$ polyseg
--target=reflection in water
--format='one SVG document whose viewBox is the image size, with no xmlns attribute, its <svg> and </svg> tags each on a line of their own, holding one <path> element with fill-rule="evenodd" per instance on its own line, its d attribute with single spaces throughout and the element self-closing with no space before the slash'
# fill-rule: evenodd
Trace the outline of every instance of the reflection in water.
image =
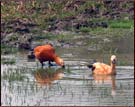
<svg viewBox="0 0 135 107">
<path fill-rule="evenodd" d="M 34 77 L 35 77 L 37 83 L 41 85 L 51 85 L 53 81 L 54 82 L 56 80 L 58 80 L 62 78 L 64 76 L 63 69 L 61 68 L 55 70 L 54 68 L 48 68 L 44 69 L 38 69 L 35 73 Z"/>
<path fill-rule="evenodd" d="M 95 81 L 95 82 L 97 85 L 102 84 L 111 84 L 112 86 L 111 94 L 112 96 L 116 95 L 116 91 L 114 90 L 116 90 L 115 77 L 117 76 L 113 75 L 93 75 L 93 77 Z"/>
<path fill-rule="evenodd" d="M 124 68 L 118 68 L 116 78 L 117 80 L 115 85 L 115 76 L 98 76 L 94 75 L 89 77 L 88 74 L 90 74 L 89 70 L 83 70 L 84 68 L 81 69 L 77 66 L 74 67 L 76 68 L 78 67 L 78 69 L 70 69 L 72 73 L 67 73 L 65 69 L 60 68 L 60 69 L 55 68 L 37 69 L 29 69 L 19 68 L 18 67 L 19 71 L 14 68 L 11 70 L 9 66 L 5 70 L 5 66 L 3 66 L 2 72 L 9 71 L 5 73 L 2 73 L 2 76 L 7 75 L 9 76 L 6 78 L 2 78 L 1 84 L 2 88 L 1 92 L 2 94 L 2 105 L 5 106 L 21 106 L 19 105 L 26 106 L 74 106 L 117 106 L 121 105 L 124 106 L 126 105 L 131 106 L 133 105 L 134 97 L 133 93 L 134 91 L 134 87 L 133 76 L 134 72 L 133 68 L 128 68 L 128 70 Z M 117 93 L 113 98 L 110 94 L 110 90 L 112 90 L 112 94 L 116 93 L 115 92 L 115 88 L 116 88 Z M 22 75 L 24 79 L 22 80 L 12 77 L 19 77 L 17 76 Z M 11 77 L 11 81 L 8 81 L 11 74 L 9 73 L 14 72 L 15 72 Z M 93 84 L 93 79 L 94 77 L 94 82 L 97 84 Z M 82 79 L 82 77 L 86 77 L 85 76 L 87 77 Z M 112 89 L 111 87 L 112 84 Z"/>
<path fill-rule="evenodd" d="M 1 74 L 3 78 L 1 80 L 1 92 L 2 106 L 58 106 L 111 106 L 133 106 L 134 102 L 134 93 L 133 95 L 134 89 L 134 75 L 134 67 L 132 66 L 117 66 L 117 71 L 116 80 L 118 81 L 115 81 L 115 75 L 114 77 L 108 76 L 94 76 L 90 75 L 91 73 L 87 67 L 85 66 L 78 65 L 81 64 L 83 65 L 84 62 L 88 62 L 89 58 L 84 55 L 86 57 L 82 58 L 82 55 L 78 52 L 74 51 L 75 55 L 73 53 L 73 57 L 70 58 L 65 56 L 64 59 L 66 59 L 66 64 L 69 65 L 66 69 L 57 69 L 57 67 L 53 67 L 49 69 L 38 69 L 35 62 L 28 62 L 25 56 L 21 57 L 18 57 L 17 62 L 17 64 L 13 65 L 3 65 L 1 64 L 2 69 L 1 70 Z M 96 58 L 99 57 L 99 52 L 98 55 L 96 54 L 90 56 Z M 130 59 L 123 56 L 125 61 L 126 58 L 129 62 L 131 60 Z M 111 89 L 112 91 L 112 95 L 116 96 L 111 97 Z M 123 61 L 123 60 L 119 55 L 119 59 Z M 93 84 L 93 79 L 94 77 L 94 82 L 97 84 Z M 105 59 L 109 55 L 105 55 Z M 79 54 L 77 57 L 76 53 L 78 53 Z M 64 48 L 59 50 L 64 50 L 65 52 Z M 118 93 L 115 95 L 115 91 Z"/>
</svg>

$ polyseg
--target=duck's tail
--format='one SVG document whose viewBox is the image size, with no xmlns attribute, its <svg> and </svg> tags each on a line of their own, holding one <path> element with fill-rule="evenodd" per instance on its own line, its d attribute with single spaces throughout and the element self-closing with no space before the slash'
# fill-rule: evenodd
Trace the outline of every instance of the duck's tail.
<svg viewBox="0 0 135 107">
<path fill-rule="evenodd" d="M 92 71 L 96 68 L 93 66 L 93 64 L 98 61 L 94 60 L 93 61 L 92 63 L 87 65 L 87 67 L 91 69 Z"/>
<path fill-rule="evenodd" d="M 93 67 L 92 63 L 91 65 L 87 65 L 88 68 L 92 68 Z"/>
<path fill-rule="evenodd" d="M 93 65 L 92 65 L 87 65 L 87 67 L 91 69 L 93 72 L 95 68 Z"/>
<path fill-rule="evenodd" d="M 34 49 L 32 47 L 28 55 L 27 56 L 28 59 L 34 59 L 35 61 Z"/>
</svg>

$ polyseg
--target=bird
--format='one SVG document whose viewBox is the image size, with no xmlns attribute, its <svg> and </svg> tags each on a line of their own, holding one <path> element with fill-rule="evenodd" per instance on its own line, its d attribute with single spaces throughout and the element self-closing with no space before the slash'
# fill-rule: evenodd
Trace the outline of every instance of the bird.
<svg viewBox="0 0 135 107">
<path fill-rule="evenodd" d="M 43 69 L 43 62 L 48 61 L 49 63 L 49 67 L 52 66 L 51 62 L 56 62 L 56 64 L 62 66 L 64 68 L 65 67 L 64 60 L 57 55 L 56 56 L 55 50 L 52 44 L 46 44 L 44 45 L 38 46 L 34 48 L 34 54 L 36 58 L 37 59 L 38 59 L 42 66 Z"/>
<path fill-rule="evenodd" d="M 116 65 L 117 59 L 115 55 L 112 55 L 110 59 L 110 65 L 105 64 L 100 62 L 96 62 L 92 64 L 88 65 L 87 66 L 87 67 L 92 69 L 93 73 L 93 74 L 100 75 L 115 75 L 116 73 Z"/>
</svg>

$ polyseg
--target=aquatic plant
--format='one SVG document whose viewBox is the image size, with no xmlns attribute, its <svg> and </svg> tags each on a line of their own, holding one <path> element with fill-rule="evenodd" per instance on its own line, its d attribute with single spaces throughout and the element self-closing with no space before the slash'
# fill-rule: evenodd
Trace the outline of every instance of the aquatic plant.
<svg viewBox="0 0 135 107">
<path fill-rule="evenodd" d="M 9 81 L 9 82 L 16 81 L 23 81 L 25 78 L 26 77 L 22 74 L 18 72 L 11 72 L 13 73 L 3 75 L 2 78 Z"/>
<path fill-rule="evenodd" d="M 2 58 L 1 61 L 2 64 L 10 64 L 11 65 L 16 63 L 16 60 L 14 59 L 10 59 Z"/>
</svg>

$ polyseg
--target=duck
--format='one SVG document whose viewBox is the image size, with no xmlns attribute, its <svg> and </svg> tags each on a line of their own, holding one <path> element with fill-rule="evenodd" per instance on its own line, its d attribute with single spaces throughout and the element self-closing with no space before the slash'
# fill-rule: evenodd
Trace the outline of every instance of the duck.
<svg viewBox="0 0 135 107">
<path fill-rule="evenodd" d="M 91 69 L 93 73 L 93 74 L 100 75 L 115 75 L 116 73 L 116 64 L 117 60 L 116 55 L 112 55 L 110 59 L 110 65 L 104 63 L 98 62 L 92 63 L 94 64 L 87 65 L 87 67 Z"/>
<path fill-rule="evenodd" d="M 64 68 L 65 67 L 64 60 L 58 56 L 55 52 L 55 50 L 52 44 L 47 44 L 39 46 L 38 46 L 34 48 L 34 54 L 36 59 L 38 59 L 42 66 L 42 69 L 44 64 L 42 63 L 48 61 L 49 63 L 49 67 L 52 66 L 51 62 L 56 62 L 56 64 L 63 67 Z"/>
</svg>

